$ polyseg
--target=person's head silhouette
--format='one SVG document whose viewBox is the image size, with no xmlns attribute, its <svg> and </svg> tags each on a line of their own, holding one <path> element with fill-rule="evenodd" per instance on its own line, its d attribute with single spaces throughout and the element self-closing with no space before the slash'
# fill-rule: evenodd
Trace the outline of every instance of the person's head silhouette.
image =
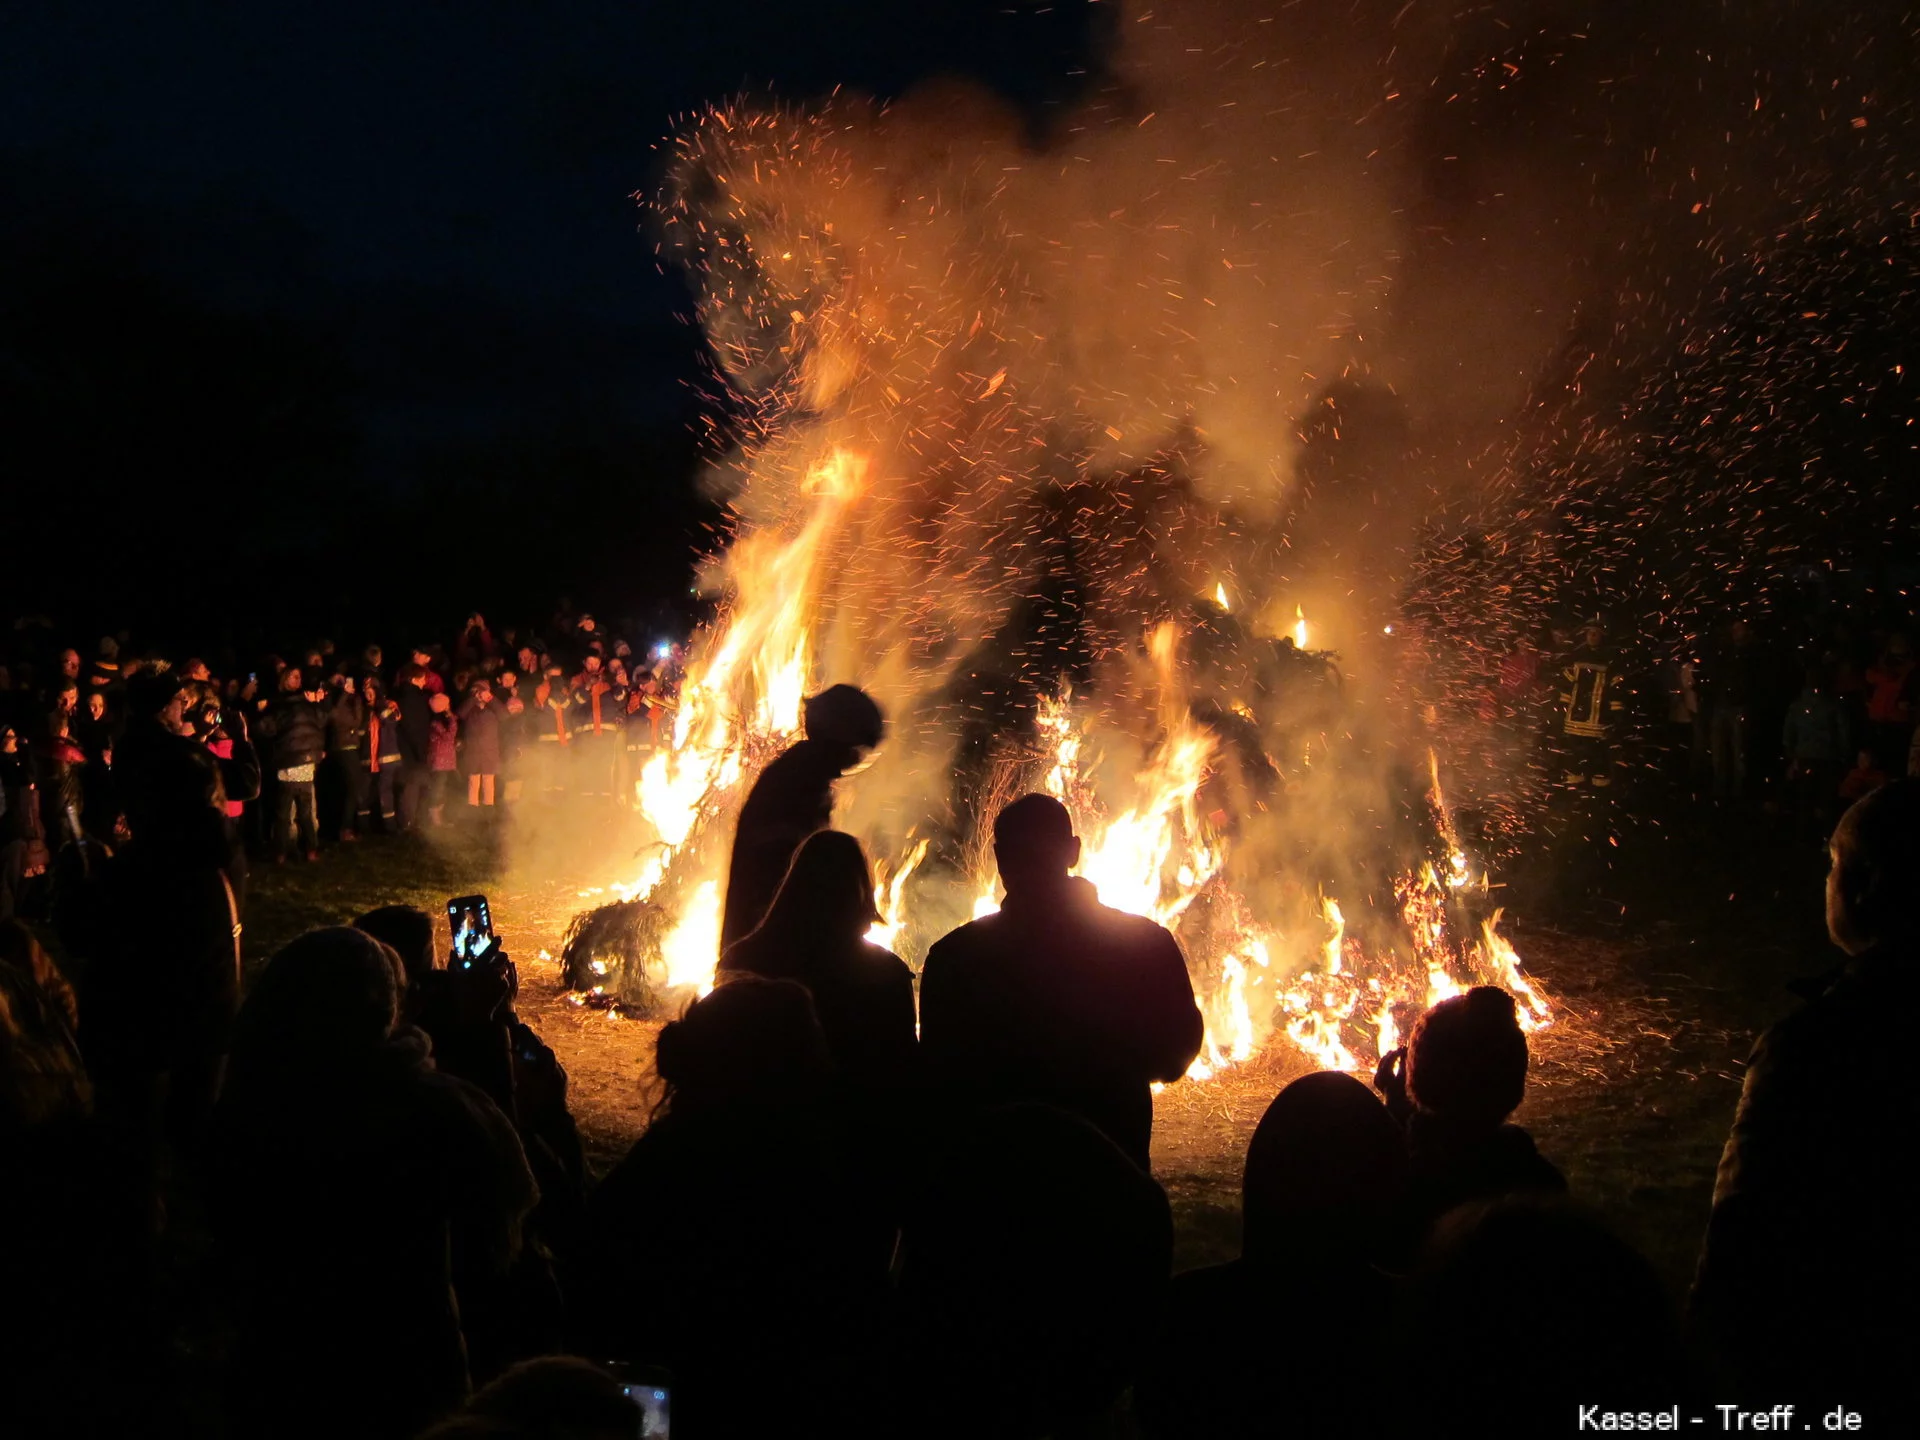
<svg viewBox="0 0 1920 1440">
<path fill-rule="evenodd" d="M 1541 1417 L 1568 1413 L 1589 1394 L 1603 1391 L 1629 1407 L 1670 1403 L 1655 1397 L 1682 1393 L 1687 1379 L 1677 1323 L 1658 1276 L 1645 1258 L 1590 1215 L 1563 1199 L 1529 1194 L 1464 1206 L 1439 1221 L 1417 1272 L 1410 1279 L 1401 1322 L 1423 1420 L 1417 1433 L 1442 1437 L 1540 1433 Z M 1490 1384 L 1487 1356 L 1512 1353 L 1547 1334 L 1554 1337 L 1533 1362 Z"/>
<path fill-rule="evenodd" d="M 647 1415 L 618 1379 L 604 1368 L 571 1356 L 545 1356 L 517 1363 L 475 1394 L 460 1413 L 428 1432 L 424 1440 L 468 1440 L 472 1437 L 563 1437 L 567 1440 L 646 1440 Z"/>
<path fill-rule="evenodd" d="M 1826 904 L 1828 930 L 1835 944 L 1850 954 L 1858 954 L 1884 943 L 1910 943 L 1920 937 L 1920 817 L 1920 780 L 1904 779 L 1883 786 L 1856 802 L 1842 817 L 1832 837 Z"/>
<path fill-rule="evenodd" d="M 233 1089 L 241 1089 L 258 1074 L 281 1079 L 362 1064 L 384 1047 L 398 1022 L 405 979 L 404 963 L 386 944 L 361 930 L 345 927 L 328 927 L 307 932 L 278 951 L 253 985 L 236 1023 L 231 1054 Z"/>
<path fill-rule="evenodd" d="M 1032 793 L 1015 800 L 1000 811 L 994 822 L 994 851 L 1000 877 L 1007 892 L 1055 887 L 1064 882 L 1081 857 L 1081 842 L 1074 832 L 1071 817 L 1062 802 L 1044 793 Z"/>
<path fill-rule="evenodd" d="M 885 736 L 885 718 L 877 703 L 863 691 L 852 685 L 837 684 L 803 700 L 803 728 L 808 739 L 828 743 L 860 754 L 878 748 Z"/>
<path fill-rule="evenodd" d="M 1497 1127 L 1519 1106 L 1524 1093 L 1529 1054 L 1511 995 L 1495 987 L 1480 986 L 1436 1004 L 1417 1023 L 1408 1042 L 1408 1093 L 1419 1110 L 1458 1124 L 1476 1127 Z"/>
<path fill-rule="evenodd" d="M 831 1071 L 830 1055 L 808 990 L 792 980 L 743 975 L 729 980 L 689 1006 L 682 1017 L 665 1025 L 656 1040 L 655 1070 L 664 1089 L 662 1108 L 676 1114 L 743 1103 L 780 1103 L 805 1094 Z"/>
<path fill-rule="evenodd" d="M 1312 1233 L 1328 1257 L 1342 1261 L 1363 1257 L 1405 1180 L 1407 1160 L 1403 1135 L 1382 1102 L 1357 1078 L 1336 1072 L 1318 1072 L 1292 1081 L 1271 1101 L 1248 1146 L 1243 1183 L 1243 1254 L 1250 1260 L 1288 1265 L 1299 1257 L 1299 1236 Z"/>
<path fill-rule="evenodd" d="M 364 914 L 352 922 L 353 928 L 372 936 L 393 950 L 403 961 L 409 986 L 417 986 L 436 968 L 433 919 L 423 911 L 411 905 L 397 904 L 380 907 Z"/>
<path fill-rule="evenodd" d="M 878 917 L 869 863 L 857 839 L 842 832 L 827 830 L 813 833 L 796 852 L 780 889 L 758 931 L 795 947 L 857 941 Z"/>
</svg>

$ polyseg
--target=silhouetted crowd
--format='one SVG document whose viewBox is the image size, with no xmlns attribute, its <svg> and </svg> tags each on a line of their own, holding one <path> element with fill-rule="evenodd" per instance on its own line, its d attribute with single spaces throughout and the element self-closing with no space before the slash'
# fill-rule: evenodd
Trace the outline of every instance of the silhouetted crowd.
<svg viewBox="0 0 1920 1440">
<path fill-rule="evenodd" d="M 1481 987 L 1433 1006 L 1372 1078 L 1311 1073 L 1278 1091 L 1248 1145 L 1239 1259 L 1173 1276 L 1173 1209 L 1150 1164 L 1154 1087 L 1184 1075 L 1203 1028 L 1178 944 L 1156 923 L 1107 908 L 1074 870 L 1081 845 L 1057 800 L 1029 794 L 1000 811 L 992 833 L 1005 904 L 935 943 L 919 976 L 865 936 L 877 915 L 871 870 L 857 840 L 825 828 L 820 796 L 880 738 L 879 713 L 844 686 L 808 701 L 807 738 L 763 773 L 741 817 L 718 984 L 657 1033 L 651 1123 L 604 1179 L 589 1185 L 562 1067 L 514 1010 L 518 976 L 500 945 L 479 959 L 441 942 L 428 915 L 391 906 L 281 948 L 241 1000 L 224 785 L 237 761 L 178 723 L 182 692 L 163 675 L 131 681 L 115 767 L 130 834 L 98 879 L 76 993 L 24 924 L 0 923 L 0 1032 L 12 1340 L 0 1386 L 23 1434 L 161 1434 L 187 1366 L 207 1378 L 215 1410 L 174 1428 L 238 1436 L 633 1437 L 654 1432 L 666 1396 L 680 1436 L 1164 1437 L 1578 1434 L 1585 1415 L 1647 1415 L 1714 1402 L 1850 1407 L 1869 1433 L 1893 1433 L 1913 1415 L 1915 1236 L 1904 1169 L 1917 1102 L 1888 1023 L 1911 1013 L 1920 962 L 1920 782 L 1888 783 L 1849 809 L 1832 838 L 1828 925 L 1845 958 L 1756 1048 L 1722 1166 L 1687 1326 L 1646 1261 L 1593 1217 L 1513 1118 L 1530 1062 L 1511 996 Z"/>
<path fill-rule="evenodd" d="M 640 654 L 589 615 L 560 611 L 544 628 L 553 641 L 516 627 L 496 635 L 476 612 L 450 644 L 429 643 L 392 657 L 378 643 L 344 655 L 329 641 L 247 662 L 131 653 L 115 636 L 101 637 L 89 661 L 78 648 L 53 644 L 50 627 L 18 625 L 0 657 L 0 915 L 49 909 L 63 866 L 83 870 L 129 833 L 125 737 L 142 735 L 154 718 L 205 746 L 221 763 L 232 884 L 244 909 L 248 862 L 318 861 L 322 843 L 441 827 L 462 814 L 488 816 L 500 805 L 557 802 L 574 796 L 611 806 L 630 804 L 641 767 L 667 736 L 683 655 L 678 644 L 662 640 Z"/>
</svg>

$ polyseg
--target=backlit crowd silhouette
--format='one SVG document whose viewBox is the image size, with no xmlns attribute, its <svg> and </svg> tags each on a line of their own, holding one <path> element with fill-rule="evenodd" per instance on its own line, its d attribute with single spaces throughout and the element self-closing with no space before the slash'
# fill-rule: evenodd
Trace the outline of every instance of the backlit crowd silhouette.
<svg viewBox="0 0 1920 1440">
<path fill-rule="evenodd" d="M 1153 1086 L 1180 1079 L 1203 1034 L 1180 947 L 1164 928 L 1098 903 L 1066 809 L 1044 794 L 1015 799 L 993 821 L 1004 906 L 937 941 L 919 973 L 864 937 L 876 916 L 871 867 L 856 839 L 827 828 L 833 784 L 884 732 L 871 700 L 841 686 L 808 702 L 807 738 L 763 774 L 739 821 L 717 986 L 657 1033 L 651 1123 L 594 1184 L 554 1053 L 518 1015 L 513 962 L 453 956 L 424 912 L 393 906 L 294 939 L 241 994 L 232 801 L 263 769 L 244 725 L 211 744 L 191 711 L 204 696 L 171 669 L 127 677 L 112 770 L 119 835 L 58 929 L 71 985 L 32 926 L 0 921 L 0 1097 L 12 1339 L 1 1349 L 8 1434 L 519 1437 L 657 1434 L 664 1396 L 679 1436 L 1169 1437 L 1576 1434 L 1583 1408 L 1642 1415 L 1717 1401 L 1851 1407 L 1879 1434 L 1913 1416 L 1915 1246 L 1903 1169 L 1916 1106 L 1899 1034 L 1920 974 L 1920 781 L 1893 781 L 1851 806 L 1834 832 L 1826 917 L 1842 962 L 1756 1047 L 1723 1161 L 1697 1281 L 1683 1315 L 1645 1260 L 1592 1215 L 1518 1125 L 1530 1056 L 1509 995 L 1481 987 L 1432 1007 L 1373 1079 L 1309 1073 L 1278 1090 L 1247 1147 L 1239 1259 L 1174 1276 L 1172 1207 L 1152 1168 Z"/>
</svg>

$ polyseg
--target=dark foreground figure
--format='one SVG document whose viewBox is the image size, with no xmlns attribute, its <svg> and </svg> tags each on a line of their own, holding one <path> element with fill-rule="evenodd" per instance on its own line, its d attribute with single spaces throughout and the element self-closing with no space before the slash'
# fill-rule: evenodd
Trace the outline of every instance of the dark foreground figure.
<svg viewBox="0 0 1920 1440">
<path fill-rule="evenodd" d="M 1497 988 L 1480 986 L 1431 1007 L 1415 1025 L 1398 1070 L 1391 1055 L 1377 1076 L 1389 1097 L 1389 1107 L 1405 1126 L 1410 1165 L 1407 1185 L 1399 1203 L 1397 1226 L 1408 1254 L 1442 1216 L 1463 1205 L 1520 1193 L 1565 1194 L 1568 1185 L 1558 1169 L 1540 1155 L 1529 1133 L 1509 1120 L 1524 1098 L 1530 1055 L 1512 996 Z"/>
<path fill-rule="evenodd" d="M 1920 781 L 1904 780 L 1884 787 L 1852 806 L 1833 833 L 1827 899 L 1828 931 L 1849 959 L 1814 985 L 1805 1007 L 1764 1033 L 1752 1052 L 1736 1119 L 1718 1170 L 1713 1211 L 1693 1298 L 1695 1312 L 1737 1394 L 1859 1409 L 1867 1417 L 1920 1417 L 1920 1328 L 1912 1298 L 1920 1291 L 1920 1238 L 1912 1207 L 1911 1146 L 1920 1129 L 1920 1096 L 1900 1033 L 1920 1010 Z"/>
<path fill-rule="evenodd" d="M 750 791 L 738 818 L 723 909 L 721 945 L 723 951 L 751 933 L 765 916 L 797 850 L 807 837 L 831 824 L 834 783 L 882 741 L 886 725 L 879 707 L 865 693 L 850 685 L 836 685 L 804 701 L 804 737 L 764 768 Z"/>
<path fill-rule="evenodd" d="M 966 1107 L 1029 1101 L 1051 1105 L 1085 1118 L 1113 1140 L 1143 1171 L 1150 1168 L 1151 1083 L 1179 1080 L 1198 1053 L 1205 1032 L 1181 952 L 1170 933 L 1154 922 L 1100 905 L 1092 883 L 1070 875 L 1081 848 L 1065 807 L 1051 797 L 1034 793 L 1013 802 L 994 821 L 995 856 L 1006 895 L 1001 911 L 961 927 L 932 946 L 923 969 L 921 995 L 922 1040 L 931 1077 L 950 1099 Z"/>
<path fill-rule="evenodd" d="M 1076 1116 L 1035 1104 L 977 1113 L 947 1133 L 929 1163 L 921 1201 L 902 1230 L 898 1300 L 890 1369 L 895 1385 L 891 1434 L 958 1440 L 989 1434 L 1019 1440 L 1099 1434 L 1151 1338 L 1171 1267 L 1173 1228 L 1167 1196 L 1109 1138 Z"/>
<path fill-rule="evenodd" d="M 460 1290 L 481 1291 L 513 1266 L 537 1191 L 512 1124 L 480 1090 L 433 1067 L 421 1032 L 399 1026 L 405 975 L 394 952 L 361 931 L 341 928 L 312 932 L 278 953 L 255 985 L 236 1028 L 228 1083 L 217 1114 L 209 1180 L 215 1222 L 237 1294 L 238 1344 L 232 1367 L 231 1434 L 238 1436 L 407 1436 L 463 1400 L 470 1384 Z"/>
<path fill-rule="evenodd" d="M 879 1434 L 877 1349 L 894 1231 L 860 1184 L 839 1113 L 830 1101 L 831 1060 L 806 990 L 794 981 L 742 976 L 718 988 L 659 1034 L 655 1067 L 664 1090 L 654 1122 L 601 1184 L 591 1203 L 595 1263 L 575 1297 L 589 1353 L 665 1367 L 674 1375 L 674 1419 L 688 1434 L 732 1437 Z"/>
<path fill-rule="evenodd" d="M 810 992 L 833 1062 L 842 1078 L 879 1097 L 912 1083 L 917 1053 L 913 975 L 902 959 L 864 938 L 877 916 L 870 866 L 857 840 L 839 831 L 821 831 L 809 837 L 799 850 L 766 918 L 754 932 L 726 951 L 719 966 L 722 979 L 744 974 L 799 981 Z"/>
<path fill-rule="evenodd" d="M 1242 1192 L 1242 1258 L 1179 1275 L 1168 1290 L 1136 1387 L 1136 1410 L 1154 1440 L 1198 1440 L 1362 1433 L 1349 1427 L 1356 1398 L 1366 1392 L 1380 1361 L 1376 1351 L 1350 1339 L 1376 1330 L 1395 1305 L 1394 1278 L 1386 1266 L 1391 1215 L 1403 1189 L 1408 1164 L 1401 1129 L 1365 1085 L 1349 1076 L 1324 1072 L 1295 1080 L 1271 1102 L 1247 1149 Z M 1313 1358 L 1298 1383 L 1287 1384 L 1282 1402 L 1270 1366 L 1283 1354 Z"/>
<path fill-rule="evenodd" d="M 1301 1078 L 1273 1100 L 1247 1152 L 1241 1258 L 1174 1278 L 1169 1199 L 1144 1169 L 1150 1077 L 1180 1073 L 1199 1035 L 1177 950 L 1158 928 L 1107 912 L 1071 879 L 1072 832 L 1051 800 L 1017 801 L 997 828 L 1009 909 L 947 937 L 928 973 L 927 1031 L 948 1096 L 916 1089 L 892 1112 L 862 1102 L 860 1035 L 884 1035 L 910 1057 L 899 976 L 858 938 L 872 911 L 864 858 L 848 838 L 821 834 L 803 846 L 743 968 L 658 1034 L 656 1119 L 590 1199 L 563 1300 L 542 1253 L 574 1184 L 563 1074 L 521 1043 L 509 975 L 479 983 L 438 970 L 428 917 L 392 909 L 298 939 L 272 958 L 233 1026 L 211 1131 L 127 1128 L 120 1052 L 81 1055 L 89 1025 L 130 1013 L 109 987 L 72 990 L 22 926 L 0 926 L 0 1212 L 12 1237 L 6 1301 L 28 1335 L 0 1350 L 0 1433 L 386 1437 L 639 1440 L 650 1431 L 634 1377 L 669 1387 L 680 1440 L 989 1436 L 1031 1440 L 1321 1435 L 1538 1436 L 1577 1433 L 1579 1408 L 1706 1413 L 1713 1402 L 1862 1412 L 1862 1434 L 1903 1434 L 1912 1410 L 1914 1240 L 1903 1160 L 1915 1118 L 1911 1085 L 1880 1037 L 1914 999 L 1920 786 L 1909 781 L 1856 805 L 1834 836 L 1830 928 L 1851 958 L 1758 1047 L 1722 1175 L 1696 1302 L 1721 1372 L 1690 1376 L 1670 1303 L 1644 1259 L 1559 1192 L 1565 1181 L 1512 1120 L 1529 1064 L 1509 996 L 1478 990 L 1436 1006 L 1414 1027 L 1404 1064 L 1382 1067 L 1386 1105 L 1341 1074 Z M 131 1132 L 165 1154 L 165 1186 L 124 1160 Z M 162 931 L 194 929 L 191 898 L 160 887 Z M 208 775 L 178 787 L 183 821 L 207 808 Z M 633 1367 L 628 1382 L 560 1351 Z M 195 1212 L 212 1216 L 216 1247 L 190 1229 Z M 842 964 L 877 981 L 834 987 Z M 198 1390 L 169 1370 L 199 1360 Z M 218 877 L 212 848 L 192 864 Z"/>
</svg>

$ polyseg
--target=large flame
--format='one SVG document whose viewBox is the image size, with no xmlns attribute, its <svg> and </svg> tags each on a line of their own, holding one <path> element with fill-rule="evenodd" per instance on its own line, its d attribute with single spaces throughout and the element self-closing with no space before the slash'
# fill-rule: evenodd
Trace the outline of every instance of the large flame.
<svg viewBox="0 0 1920 1440">
<path fill-rule="evenodd" d="M 1250 1058 L 1276 1033 L 1322 1068 L 1355 1072 L 1401 1041 L 1397 1008 L 1422 1009 L 1475 983 L 1499 984 L 1515 994 L 1526 1029 L 1550 1023 L 1550 1009 L 1491 915 L 1468 945 L 1453 942 L 1458 894 L 1484 886 L 1454 834 L 1433 762 L 1430 797 L 1449 856 L 1444 875 L 1428 862 L 1403 877 L 1396 889 L 1407 955 L 1369 955 L 1349 935 L 1339 899 L 1321 896 L 1318 924 L 1293 935 L 1261 924 L 1226 882 L 1230 845 L 1197 804 L 1216 758 L 1216 736 L 1196 723 L 1181 696 L 1178 629 L 1164 622 L 1145 637 L 1159 723 L 1157 739 L 1132 774 L 1118 808 L 1107 808 L 1087 767 L 1088 721 L 1070 694 L 1041 700 L 1034 725 L 1044 753 L 1043 787 L 1067 805 L 1083 843 L 1078 873 L 1091 881 L 1103 903 L 1176 929 L 1203 893 L 1230 919 L 1227 937 L 1200 988 L 1207 1038 L 1189 1076 L 1202 1080 Z M 819 571 L 846 509 L 862 495 L 868 463 L 857 453 L 837 448 L 806 473 L 807 516 L 791 533 L 759 532 L 744 536 L 727 558 L 735 589 L 723 619 L 701 638 L 682 688 L 670 746 L 652 759 L 635 786 L 638 806 L 657 839 L 637 877 L 616 889 L 672 908 L 659 951 L 666 984 L 703 993 L 712 986 L 720 928 L 724 845 L 699 843 L 747 780 L 755 759 L 792 740 L 811 675 Z M 910 928 L 911 883 L 930 853 L 929 838 L 910 839 L 902 852 L 875 854 L 876 919 L 867 936 L 878 945 L 897 947 Z M 980 874 L 972 883 L 974 918 L 996 910 L 993 877 Z"/>
<path fill-rule="evenodd" d="M 1409 1011 L 1473 982 L 1506 983 L 1534 1024 L 1548 1012 L 1481 908 L 1485 885 L 1445 825 L 1456 863 L 1379 858 L 1376 781 L 1401 746 L 1332 717 L 1342 678 L 1310 639 L 1376 631 L 1365 604 L 1308 624 L 1302 597 L 1339 594 L 1301 570 L 1281 580 L 1293 427 L 1234 424 L 1242 397 L 1275 395 L 1266 360 L 1222 412 L 1207 326 L 1272 289 L 1321 336 L 1350 332 L 1357 286 L 1319 266 L 1324 296 L 1238 265 L 1232 246 L 1275 222 L 1257 206 L 1230 232 L 1162 224 L 1169 202 L 1158 164 L 1084 183 L 979 161 L 978 147 L 897 125 L 901 113 L 838 103 L 810 113 L 751 107 L 712 111 L 679 135 L 660 205 L 665 250 L 688 271 L 715 360 L 750 419 L 723 471 L 738 532 L 704 574 L 721 610 L 693 644 L 668 742 L 635 783 L 650 846 L 621 896 L 648 901 L 646 989 L 704 989 L 713 978 L 731 820 L 760 767 L 798 732 L 803 695 L 833 681 L 867 685 L 895 727 L 871 770 L 841 787 L 836 823 L 861 839 L 876 868 L 874 940 L 916 960 L 944 923 L 993 912 L 997 889 L 978 841 L 983 799 L 1038 785 L 1064 801 L 1083 843 L 1079 870 L 1107 904 L 1166 924 L 1185 947 L 1208 1030 L 1195 1076 L 1248 1061 L 1270 1040 L 1291 1044 L 1319 1064 L 1355 1071 L 1399 1038 Z M 1085 216 L 1086 267 L 1016 220 L 1040 201 Z M 1284 345 L 1290 375 L 1337 371 L 1333 355 Z M 1206 283 L 1148 284 L 1167 264 Z M 1389 894 L 1381 870 L 1405 867 Z"/>
<path fill-rule="evenodd" d="M 743 535 L 728 554 L 728 570 L 737 585 L 727 622 L 710 632 L 680 687 L 670 745 L 647 762 L 635 786 L 637 805 L 658 841 L 635 879 L 614 887 L 622 898 L 651 898 L 701 821 L 710 817 L 716 798 L 734 790 L 745 777 L 750 747 L 789 742 L 800 730 L 801 707 L 808 685 L 821 564 L 847 508 L 864 490 L 868 461 L 855 451 L 834 449 L 808 471 L 801 487 L 811 509 L 791 536 L 770 529 Z M 685 899 L 662 950 L 668 986 L 710 989 L 720 935 L 722 899 L 719 867 L 710 862 Z"/>
</svg>

